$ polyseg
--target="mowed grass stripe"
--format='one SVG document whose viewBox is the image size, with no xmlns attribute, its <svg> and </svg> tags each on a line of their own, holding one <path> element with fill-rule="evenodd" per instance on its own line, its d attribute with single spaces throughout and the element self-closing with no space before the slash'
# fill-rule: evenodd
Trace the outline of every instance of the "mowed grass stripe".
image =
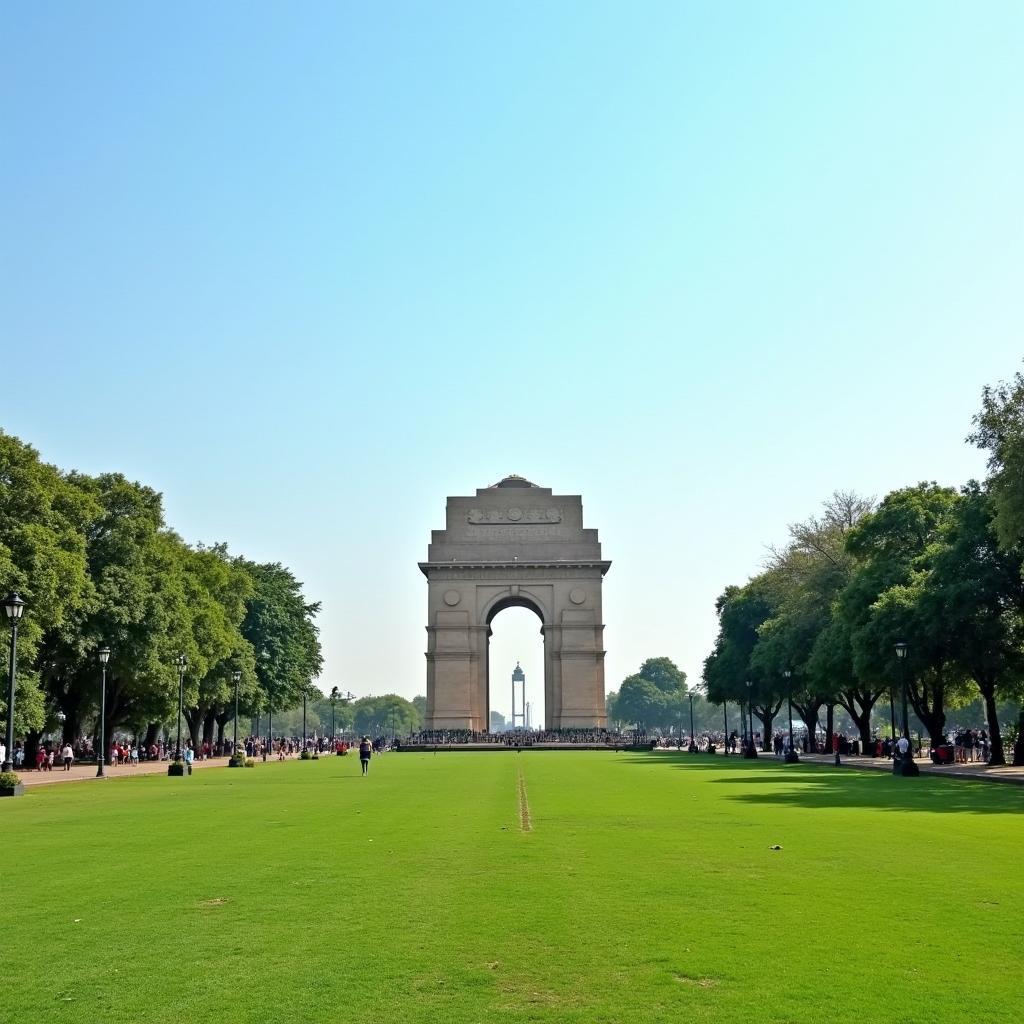
<svg viewBox="0 0 1024 1024">
<path fill-rule="evenodd" d="M 516 768 L 519 805 L 520 827 L 523 832 L 531 832 L 533 828 L 524 774 L 521 760 L 517 762 Z"/>
<path fill-rule="evenodd" d="M 968 1003 L 976 1020 L 1015 1020 L 1024 936 L 1024 890 L 1019 872 L 1024 796 L 1014 788 L 793 766 L 658 755 L 532 752 L 518 754 L 403 754 L 375 758 L 365 780 L 352 757 L 260 766 L 250 771 L 209 770 L 184 780 L 150 777 L 109 784 L 46 787 L 0 806 L 0 824 L 9 840 L 0 887 L 0 927 L 12 940 L 4 974 L 5 1004 L 19 1017 L 42 1015 L 59 1024 L 112 1016 L 168 1024 L 173 1021 L 298 1022 L 327 1017 L 424 1022 L 813 1021 L 848 1015 L 865 1022 L 898 1020 L 917 1022 L 957 1021 Z M 527 839 L 509 792 L 510 778 L 527 780 L 532 832 Z"/>
</svg>

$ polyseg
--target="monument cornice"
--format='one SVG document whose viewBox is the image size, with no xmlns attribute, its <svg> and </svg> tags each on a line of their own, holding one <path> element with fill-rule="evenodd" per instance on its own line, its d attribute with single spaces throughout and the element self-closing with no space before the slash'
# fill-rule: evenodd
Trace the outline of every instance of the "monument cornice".
<svg viewBox="0 0 1024 1024">
<path fill-rule="evenodd" d="M 501 570 L 510 570 L 515 571 L 537 569 L 546 571 L 563 570 L 598 569 L 603 577 L 611 567 L 611 560 L 532 560 L 528 561 L 486 560 L 454 560 L 439 562 L 421 562 L 417 564 L 424 576 L 429 578 L 432 573 L 440 573 L 445 570 L 463 571 L 468 570 L 488 571 Z"/>
</svg>

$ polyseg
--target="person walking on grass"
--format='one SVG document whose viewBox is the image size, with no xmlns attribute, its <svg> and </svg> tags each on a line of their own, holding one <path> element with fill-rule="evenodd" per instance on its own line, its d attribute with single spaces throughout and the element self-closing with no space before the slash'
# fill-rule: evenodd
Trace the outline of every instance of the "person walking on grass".
<svg viewBox="0 0 1024 1024">
<path fill-rule="evenodd" d="M 359 753 L 362 775 L 367 776 L 369 764 L 372 754 L 372 745 L 368 737 L 364 736 L 360 742 Z"/>
</svg>

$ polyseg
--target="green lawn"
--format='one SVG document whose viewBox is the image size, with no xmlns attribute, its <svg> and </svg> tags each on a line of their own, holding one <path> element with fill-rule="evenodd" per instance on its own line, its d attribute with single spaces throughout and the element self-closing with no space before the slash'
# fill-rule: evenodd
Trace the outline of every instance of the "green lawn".
<svg viewBox="0 0 1024 1024">
<path fill-rule="evenodd" d="M 375 759 L 364 781 L 354 757 L 261 765 L 252 770 L 204 769 L 185 779 L 158 777 L 43 787 L 1 804 L 0 934 L 4 939 L 0 1019 L 49 1022 L 249 1022 L 376 1021 L 767 1022 L 1007 1022 L 1024 1018 L 1024 791 L 1015 787 L 716 758 L 598 752 L 391 754 Z M 532 831 L 522 830 L 519 771 L 525 785 Z"/>
</svg>

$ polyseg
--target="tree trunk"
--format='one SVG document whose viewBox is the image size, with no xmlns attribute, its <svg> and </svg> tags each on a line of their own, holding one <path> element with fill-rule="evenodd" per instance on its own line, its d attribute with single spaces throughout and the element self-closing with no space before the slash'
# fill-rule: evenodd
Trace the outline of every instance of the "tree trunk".
<svg viewBox="0 0 1024 1024">
<path fill-rule="evenodd" d="M 147 726 L 144 743 L 148 752 L 149 747 L 158 743 L 162 723 L 154 722 Z"/>
<path fill-rule="evenodd" d="M 834 746 L 834 703 L 830 702 L 826 704 L 826 753 L 831 753 Z"/>
<path fill-rule="evenodd" d="M 81 714 L 80 709 L 77 704 L 73 706 L 69 705 L 63 709 L 64 713 L 64 719 L 62 729 L 62 740 L 64 744 L 69 744 L 74 745 L 78 739 L 81 731 Z"/>
<path fill-rule="evenodd" d="M 941 744 L 945 738 L 944 684 L 940 675 L 937 682 L 930 686 L 926 683 L 921 684 L 920 693 L 916 681 L 908 686 L 911 704 L 916 715 L 929 734 L 932 747 Z M 932 696 L 929 704 L 929 691 Z"/>
<path fill-rule="evenodd" d="M 989 765 L 1005 765 L 1005 754 L 1003 746 L 995 697 L 995 689 L 993 685 L 982 685 L 979 681 L 978 685 L 983 696 L 990 741 L 990 752 Z"/>
<path fill-rule="evenodd" d="M 215 711 L 211 708 L 205 715 L 203 723 L 203 742 L 209 745 L 209 749 L 212 751 L 214 739 L 215 723 Z"/>
<path fill-rule="evenodd" d="M 1019 767 L 1024 765 L 1024 707 L 1022 707 L 1019 713 L 1017 727 L 1017 737 L 1014 745 L 1013 760 L 1013 765 Z"/>
<path fill-rule="evenodd" d="M 185 709 L 183 714 L 187 725 L 192 744 L 193 751 L 197 751 L 201 750 L 203 721 L 202 712 L 198 709 Z"/>
<path fill-rule="evenodd" d="M 808 753 L 817 753 L 816 731 L 819 724 L 818 715 L 823 702 L 817 701 L 803 704 L 793 701 L 793 706 L 797 711 L 807 730 L 808 736 Z"/>
<path fill-rule="evenodd" d="M 847 711 L 857 728 L 859 733 L 862 753 L 867 753 L 871 745 L 871 712 L 881 692 L 861 691 L 852 689 L 841 694 L 844 699 L 839 701 L 842 707 Z"/>
</svg>

